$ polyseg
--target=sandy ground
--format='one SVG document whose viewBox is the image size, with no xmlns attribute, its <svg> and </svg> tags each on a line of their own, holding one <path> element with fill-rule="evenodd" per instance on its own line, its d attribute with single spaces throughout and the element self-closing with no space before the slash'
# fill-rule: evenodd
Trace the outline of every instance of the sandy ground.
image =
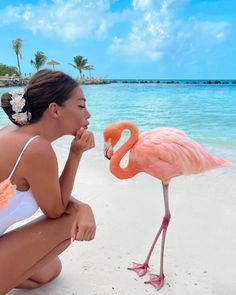
<svg viewBox="0 0 236 295">
<path fill-rule="evenodd" d="M 103 148 L 99 147 L 98 150 L 92 151 L 83 158 L 74 189 L 73 194 L 91 205 L 96 216 L 97 228 L 96 240 L 89 242 L 75 242 L 60 256 L 63 263 L 63 271 L 60 277 L 51 283 L 39 289 L 30 291 L 22 290 L 14 290 L 7 294 L 14 295 L 30 294 L 35 295 L 45 294 L 50 295 L 129 295 L 158 294 L 153 286 L 143 284 L 148 277 L 139 278 L 136 273 L 126 270 L 134 262 L 143 262 L 162 220 L 164 209 L 161 184 L 159 180 L 145 174 L 141 174 L 132 179 L 121 181 L 110 174 L 108 168 L 109 162 L 99 154 Z M 236 216 L 236 175 L 235 168 L 225 168 L 198 175 L 175 178 L 170 185 L 170 207 L 172 216 L 167 234 L 164 267 L 166 278 L 165 285 L 158 293 L 164 295 L 168 294 L 175 295 L 187 294 L 192 295 L 236 295 L 236 234 L 235 230 Z M 150 273 L 158 273 L 159 267 L 160 243 L 158 243 L 153 254 L 150 264 Z M 60 166 L 62 167 L 66 156 L 61 154 Z"/>
</svg>

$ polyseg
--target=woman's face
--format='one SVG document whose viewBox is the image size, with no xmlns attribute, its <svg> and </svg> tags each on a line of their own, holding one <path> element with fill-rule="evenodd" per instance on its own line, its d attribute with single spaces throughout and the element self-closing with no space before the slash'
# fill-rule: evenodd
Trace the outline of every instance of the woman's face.
<svg viewBox="0 0 236 295">
<path fill-rule="evenodd" d="M 80 86 L 76 87 L 72 93 L 71 97 L 65 102 L 62 108 L 63 126 L 64 128 L 65 126 L 65 133 L 73 135 L 75 135 L 78 129 L 82 128 L 87 129 L 89 124 L 88 120 L 91 116 L 87 109 L 86 104 L 86 100 L 82 90 L 78 87 Z"/>
</svg>

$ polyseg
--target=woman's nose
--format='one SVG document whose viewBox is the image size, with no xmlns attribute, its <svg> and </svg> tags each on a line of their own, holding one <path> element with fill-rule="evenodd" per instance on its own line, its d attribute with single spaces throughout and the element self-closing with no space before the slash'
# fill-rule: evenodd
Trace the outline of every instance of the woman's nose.
<svg viewBox="0 0 236 295">
<path fill-rule="evenodd" d="M 91 115 L 88 111 L 88 109 L 86 113 L 86 117 L 88 120 L 91 116 Z"/>
</svg>

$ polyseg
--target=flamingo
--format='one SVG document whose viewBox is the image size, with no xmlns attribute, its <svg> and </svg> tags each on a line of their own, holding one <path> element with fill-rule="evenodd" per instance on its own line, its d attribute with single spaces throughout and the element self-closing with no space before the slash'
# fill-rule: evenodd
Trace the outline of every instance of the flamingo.
<svg viewBox="0 0 236 295">
<path fill-rule="evenodd" d="M 163 189 L 165 212 L 161 225 L 153 242 L 149 252 L 143 264 L 133 263 L 133 267 L 127 269 L 134 271 L 140 276 L 145 276 L 149 267 L 149 261 L 159 236 L 162 234 L 160 261 L 160 271 L 159 275 L 154 274 L 150 274 L 150 279 L 144 283 L 153 285 L 158 290 L 164 286 L 164 271 L 163 267 L 164 261 L 164 248 L 167 229 L 171 216 L 169 207 L 168 188 L 171 178 L 182 175 L 201 173 L 208 170 L 224 166 L 229 163 L 225 160 L 212 156 L 197 142 L 189 138 L 183 131 L 173 128 L 156 128 L 145 132 L 140 135 L 137 127 L 134 123 L 127 121 L 120 121 L 112 124 L 105 128 L 104 133 L 104 154 L 110 161 L 110 170 L 113 175 L 120 179 L 127 179 L 132 177 L 141 172 L 147 173 L 161 180 Z M 117 151 L 113 152 L 113 148 L 118 142 L 121 137 L 122 131 L 127 129 L 131 132 L 128 139 Z M 129 160 L 127 166 L 123 168 L 120 165 L 121 160 L 129 150 Z"/>
</svg>

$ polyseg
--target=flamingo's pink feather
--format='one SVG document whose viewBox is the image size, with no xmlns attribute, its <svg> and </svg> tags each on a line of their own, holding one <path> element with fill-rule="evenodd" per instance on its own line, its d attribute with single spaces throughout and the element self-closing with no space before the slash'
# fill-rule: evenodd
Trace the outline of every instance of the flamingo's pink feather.
<svg viewBox="0 0 236 295">
<path fill-rule="evenodd" d="M 210 155 L 203 146 L 189 138 L 185 133 L 180 130 L 173 128 L 157 128 L 152 130 L 142 133 L 136 143 L 130 151 L 130 158 L 131 166 L 138 166 L 140 171 L 142 171 L 152 175 L 158 178 L 164 182 L 168 182 L 172 177 L 180 175 L 185 175 L 204 172 L 205 171 L 226 165 L 228 163 L 224 160 Z"/>
</svg>

